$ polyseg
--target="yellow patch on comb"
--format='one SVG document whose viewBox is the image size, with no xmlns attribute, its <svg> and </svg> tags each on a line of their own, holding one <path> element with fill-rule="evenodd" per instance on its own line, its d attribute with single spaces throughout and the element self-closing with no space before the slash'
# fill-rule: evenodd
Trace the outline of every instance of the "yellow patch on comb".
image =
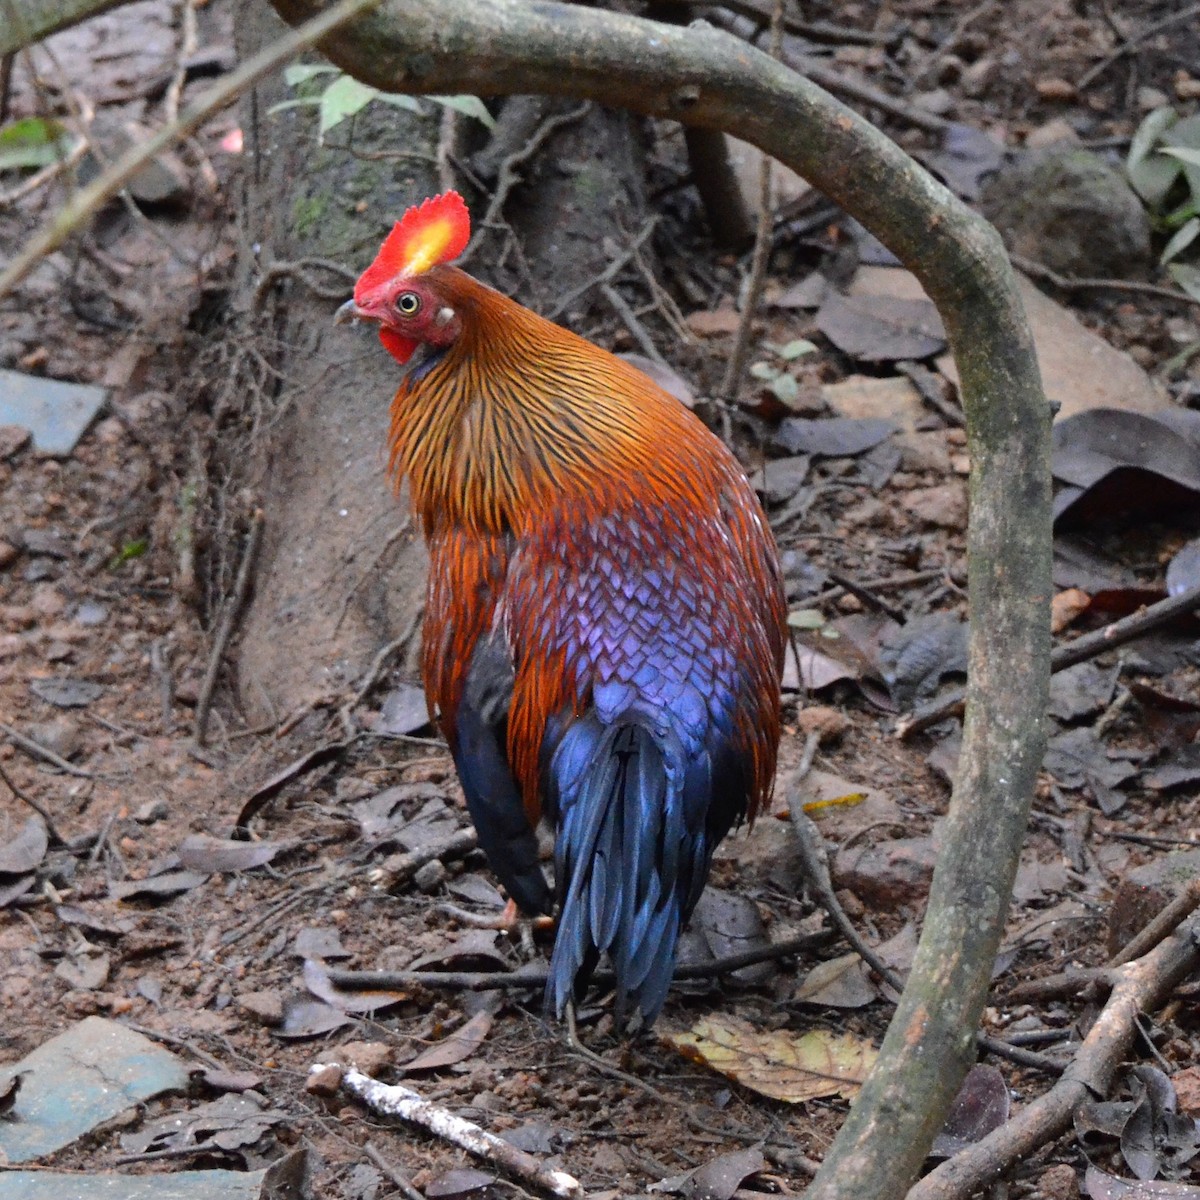
<svg viewBox="0 0 1200 1200">
<path fill-rule="evenodd" d="M 367 294 L 399 277 L 410 277 L 422 274 L 436 265 L 451 261 L 462 253 L 470 239 L 470 218 L 465 202 L 457 192 L 449 191 L 408 209 L 384 241 L 374 261 L 358 280 L 355 289 L 355 299 L 361 302 Z"/>
</svg>

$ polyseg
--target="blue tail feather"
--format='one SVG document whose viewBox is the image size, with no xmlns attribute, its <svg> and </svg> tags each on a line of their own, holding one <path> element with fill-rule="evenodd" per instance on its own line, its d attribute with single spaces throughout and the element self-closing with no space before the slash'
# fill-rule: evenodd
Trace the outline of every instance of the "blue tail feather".
<svg viewBox="0 0 1200 1200">
<path fill-rule="evenodd" d="M 635 1009 L 648 1026 L 660 1012 L 673 974 L 677 936 L 703 886 L 709 861 L 711 792 L 701 797 L 684 795 L 688 785 L 711 780 L 710 770 L 690 771 L 679 738 L 634 709 L 605 724 L 594 713 L 574 721 L 564 733 L 549 764 L 550 790 L 558 816 L 556 870 L 561 906 L 546 1003 L 561 1016 L 568 1002 L 583 991 L 601 953 L 609 954 L 616 978 L 615 1016 L 619 1025 Z"/>
</svg>

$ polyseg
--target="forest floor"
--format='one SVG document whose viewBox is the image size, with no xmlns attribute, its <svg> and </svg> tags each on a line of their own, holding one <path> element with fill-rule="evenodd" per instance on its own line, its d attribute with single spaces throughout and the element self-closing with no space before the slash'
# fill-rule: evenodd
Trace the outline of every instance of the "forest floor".
<svg viewBox="0 0 1200 1200">
<path fill-rule="evenodd" d="M 843 1119 L 862 1060 L 886 1030 L 893 993 L 849 954 L 807 892 L 787 808 L 806 803 L 828 844 L 838 898 L 863 935 L 902 976 L 912 958 L 958 750 L 955 717 L 902 741 L 897 721 L 963 682 L 968 457 L 944 343 L 911 278 L 800 185 L 784 180 L 767 288 L 756 320 L 752 374 L 725 423 L 766 501 L 784 557 L 800 659 L 785 682 L 785 732 L 776 810 L 725 842 L 680 959 L 694 965 L 810 934 L 811 950 L 679 985 L 652 1035 L 616 1039 L 603 996 L 580 1012 L 580 1037 L 604 1063 L 576 1051 L 528 988 L 398 979 L 365 997 L 330 980 L 331 969 L 506 973 L 539 962 L 548 948 L 474 925 L 503 905 L 482 857 L 465 846 L 438 855 L 468 823 L 445 746 L 426 724 L 415 684 L 386 667 L 325 706 L 250 728 L 225 687 L 205 684 L 222 609 L 197 581 L 188 430 L 208 420 L 189 381 L 205 337 L 217 336 L 236 244 L 230 208 L 238 167 L 235 118 L 226 115 L 146 184 L 146 198 L 107 209 L 86 237 L 47 260 L 0 309 L 0 369 L 109 389 L 98 417 L 69 452 L 50 455 L 0 420 L 0 1117 L 5 1114 L 5 1068 L 91 1015 L 130 1024 L 193 1070 L 188 1092 L 158 1097 L 36 1163 L 59 1171 L 148 1173 L 263 1166 L 291 1148 L 312 1150 L 316 1196 L 350 1200 L 403 1194 L 396 1172 L 429 1197 L 521 1190 L 444 1141 L 374 1116 L 352 1099 L 305 1088 L 312 1063 L 351 1059 L 573 1173 L 591 1194 L 699 1193 L 687 1173 L 729 1152 L 758 1147 L 765 1158 L 722 1159 L 707 1195 L 799 1191 Z M 996 1116 L 1037 1096 L 1075 1052 L 1097 1008 L 1081 987 L 1021 1003 L 1019 989 L 1044 976 L 1104 962 L 1195 875 L 1200 856 L 1200 643 L 1195 622 L 1164 626 L 1056 676 L 1049 744 L 984 1032 L 1047 1056 L 1039 1069 L 993 1056 L 975 1084 Z M 829 69 L 893 96 L 898 112 L 853 102 L 973 200 L 984 158 L 1002 181 L 1032 148 L 1083 146 L 1118 168 L 1145 113 L 1169 105 L 1186 118 L 1200 101 L 1200 21 L 1157 27 L 1178 5 L 1033 3 L 963 5 L 901 0 L 891 4 L 806 4 L 811 52 Z M 1155 601 L 1200 581 L 1200 304 L 1120 288 L 1047 289 L 1028 298 L 1049 396 L 1064 406 L 1055 453 L 1062 511 L 1056 541 L 1055 639 L 1068 640 Z M 183 61 L 186 96 L 230 65 L 225 0 L 213 0 L 186 55 L 176 8 L 144 0 L 53 39 L 36 85 L 18 68 L 11 113 L 85 109 L 116 154 L 123 120 L 160 120 Z M 717 388 L 741 318 L 733 303 L 748 260 L 719 255 L 676 213 L 675 244 L 693 248 L 685 262 L 660 252 L 674 300 L 653 314 L 657 347 L 694 397 Z M 1130 1177 L 1129 1104 L 1028 1155 L 1009 1173 L 1014 1196 L 1120 1195 L 1113 1177 Z M 1187 1117 L 1200 1117 L 1200 991 L 1190 982 L 1144 1028 L 1133 1061 L 1158 1066 Z M 1156 1127 L 1139 1160 L 1142 1177 L 1200 1183 L 1199 1140 Z M 1 172 L 0 265 L 54 202 Z M 1105 276 L 1114 227 L 1092 214 L 1077 238 L 1097 262 L 1058 265 L 1059 275 Z M 826 1067 L 780 1066 L 765 1043 L 813 1032 Z M 1154 265 L 1165 238 L 1157 232 L 1122 278 L 1172 284 Z M 1044 262 L 1072 235 L 1057 228 L 1019 242 L 1021 255 Z M 688 1033 L 724 1043 L 723 1075 L 677 1041 Z M 636 350 L 635 331 L 618 322 L 584 331 L 620 351 Z M 1112 469 L 1082 483 L 1072 465 L 1101 452 Z M 1150 1086 L 1122 1073 L 1109 1100 L 1134 1101 Z M 231 1094 L 251 1105 L 223 1115 L 202 1107 Z M 150 1123 L 189 1112 L 194 1119 L 150 1133 Z M 240 820 L 253 840 L 226 840 Z"/>
</svg>

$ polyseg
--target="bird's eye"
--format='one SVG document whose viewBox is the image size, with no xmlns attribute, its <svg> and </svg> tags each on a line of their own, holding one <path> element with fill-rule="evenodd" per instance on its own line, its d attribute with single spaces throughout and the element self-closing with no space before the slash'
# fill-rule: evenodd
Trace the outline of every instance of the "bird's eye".
<svg viewBox="0 0 1200 1200">
<path fill-rule="evenodd" d="M 421 305 L 420 297 L 416 293 L 410 292 L 403 292 L 397 297 L 396 306 L 400 313 L 407 316 L 411 316 L 417 313 Z"/>
</svg>

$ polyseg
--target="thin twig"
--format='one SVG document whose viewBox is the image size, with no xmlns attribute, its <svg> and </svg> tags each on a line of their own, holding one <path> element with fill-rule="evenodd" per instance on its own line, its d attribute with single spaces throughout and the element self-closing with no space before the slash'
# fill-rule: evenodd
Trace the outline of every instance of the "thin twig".
<svg viewBox="0 0 1200 1200">
<path fill-rule="evenodd" d="M 667 369 L 668 365 L 660 353 L 643 325 L 628 304 L 612 284 L 603 284 L 600 289 L 601 293 L 622 320 L 644 354 L 658 365 Z"/>
<path fill-rule="evenodd" d="M 1083 73 L 1076 85 L 1077 91 L 1081 92 L 1102 73 L 1122 57 L 1132 52 L 1147 40 L 1172 25 L 1188 20 L 1200 14 L 1200 4 L 1194 4 L 1188 8 L 1173 14 L 1144 28 L 1134 37 L 1126 41 L 1110 54 Z"/>
<path fill-rule="evenodd" d="M 1106 968 L 1114 968 L 1142 957 L 1180 925 L 1200 904 L 1200 879 L 1192 879 L 1181 893 L 1170 902 L 1139 932 L 1105 963 Z"/>
<path fill-rule="evenodd" d="M 314 45 L 339 26 L 378 5 L 381 0 L 343 0 L 273 42 L 226 77 L 194 105 L 190 106 L 176 123 L 165 126 L 146 141 L 131 147 L 109 168 L 102 172 L 92 183 L 75 193 L 19 252 L 0 276 L 0 299 L 8 295 L 46 255 L 59 248 L 100 207 L 119 193 L 147 162 L 199 128 L 206 121 L 298 53 Z"/>
<path fill-rule="evenodd" d="M 943 568 L 917 572 L 910 572 L 858 581 L 857 586 L 875 592 L 887 591 L 915 586 L 943 579 L 947 573 Z M 831 587 L 804 601 L 806 607 L 815 608 L 839 598 L 846 593 L 847 588 L 840 586 Z"/>
<path fill-rule="evenodd" d="M 789 793 L 789 810 L 800 853 L 803 878 L 813 897 L 828 914 L 836 927 L 853 949 L 882 980 L 897 994 L 903 991 L 904 983 L 899 977 L 861 937 L 836 897 L 829 873 L 827 854 L 822 836 L 811 818 L 805 812 L 799 790 L 794 784 Z M 810 733 L 806 741 L 805 758 L 810 762 L 818 740 L 817 733 Z"/>
<path fill-rule="evenodd" d="M 575 1200 L 585 1193 L 578 1180 L 565 1172 L 547 1166 L 533 1156 L 517 1149 L 509 1143 L 443 1108 L 439 1108 L 411 1089 L 400 1085 L 387 1085 L 350 1066 L 342 1071 L 342 1086 L 376 1113 L 396 1117 L 416 1125 L 524 1181 L 558 1196 Z M 310 1071 L 315 1074 L 326 1069 L 326 1064 L 314 1064 Z"/>
<path fill-rule="evenodd" d="M 1013 264 L 1026 274 L 1049 283 L 1064 291 L 1102 290 L 1152 296 L 1189 305 L 1200 305 L 1200 299 L 1181 290 L 1140 281 L 1111 278 L 1072 277 L 1061 275 L 1045 265 L 1013 253 L 1010 257 Z"/>
<path fill-rule="evenodd" d="M 553 320 L 577 300 L 593 288 L 613 281 L 619 273 L 634 257 L 658 224 L 658 216 L 650 217 L 633 238 L 629 245 L 610 262 L 607 267 L 594 278 L 578 286 L 559 299 L 545 314 L 547 319 Z"/>
<path fill-rule="evenodd" d="M 904 624 L 908 615 L 901 609 L 889 604 L 877 595 L 867 585 L 859 583 L 847 576 L 833 570 L 828 570 L 828 577 L 843 590 L 854 596 L 866 606 L 872 610 L 886 615 L 898 624 Z M 939 577 L 943 573 L 937 572 Z"/>
<path fill-rule="evenodd" d="M 919 85 L 942 60 L 956 49 L 960 40 L 970 25 L 995 7 L 997 0 L 983 0 L 959 18 L 946 38 L 934 49 L 927 54 L 924 59 L 910 74 L 910 82 L 913 87 Z"/>
<path fill-rule="evenodd" d="M 420 868 L 432 860 L 453 861 L 464 857 L 477 847 L 477 835 L 473 828 L 460 830 L 448 838 L 387 859 L 377 871 L 372 874 L 372 883 L 389 891 L 399 887 L 413 877 Z"/>
<path fill-rule="evenodd" d="M 531 159 L 553 133 L 582 119 L 591 108 L 590 102 L 585 101 L 569 111 L 547 117 L 520 148 L 503 159 L 498 168 L 496 185 L 484 216 L 477 222 L 474 236 L 458 260 L 459 265 L 465 265 L 474 254 L 487 230 L 501 226 L 500 214 L 513 187 L 521 181 L 516 169 Z"/>
<path fill-rule="evenodd" d="M 511 972 L 360 971 L 330 969 L 329 978 L 336 986 L 352 990 L 399 989 L 415 986 L 473 991 L 528 989 L 539 990 L 544 988 L 549 978 L 549 969 L 544 966 L 526 966 Z M 734 972 L 745 967 L 809 952 L 829 942 L 829 934 L 823 931 L 787 940 L 757 949 L 704 962 L 677 965 L 672 978 L 676 981 L 710 978 Z M 592 978 L 596 987 L 603 988 L 616 982 L 612 971 L 597 971 Z"/>
<path fill-rule="evenodd" d="M 915 1184 L 908 1194 L 908 1200 L 964 1200 L 1001 1176 L 1009 1168 L 1066 1130 L 1077 1107 L 1089 1098 L 1106 1095 L 1117 1068 L 1133 1046 L 1139 1013 L 1155 1010 L 1200 960 L 1200 917 L 1195 917 L 1146 956 L 1113 970 L 1114 985 L 1108 1001 L 1088 1033 L 1068 1070 L 1049 1092 L 1024 1107 L 996 1131 L 958 1153 Z"/>
<path fill-rule="evenodd" d="M 214 640 L 206 670 L 198 693 L 194 731 L 194 743 L 200 747 L 204 747 L 213 693 L 224 654 L 249 591 L 251 581 L 264 526 L 264 512 L 257 508 L 253 514 L 234 588 L 228 601 Z"/>
<path fill-rule="evenodd" d="M 1047 1055 L 1026 1049 L 1002 1040 L 979 1033 L 976 1039 L 980 1048 L 986 1052 L 1005 1059 L 1019 1065 L 1053 1075 L 1061 1075 L 1065 1069 L 1065 1064 Z"/>
<path fill-rule="evenodd" d="M 257 312 L 262 308 L 267 294 L 277 281 L 285 278 L 296 277 L 318 298 L 334 301 L 345 299 L 347 288 L 353 285 L 357 275 L 343 265 L 328 259 L 316 257 L 305 257 L 292 261 L 280 261 L 272 263 L 261 275 L 253 291 L 252 309 Z M 345 281 L 347 286 L 341 287 L 319 283 L 310 273 L 315 270 L 326 271 Z"/>
<path fill-rule="evenodd" d="M 180 7 L 180 39 L 176 57 L 176 69 L 167 89 L 164 101 L 164 111 L 167 122 L 175 122 L 179 115 L 179 104 L 187 78 L 187 61 L 197 50 L 197 26 L 195 10 L 195 0 L 182 0 Z"/>
<path fill-rule="evenodd" d="M 94 773 L 74 766 L 56 753 L 34 741 L 7 724 L 0 722 L 0 732 L 6 736 L 16 745 L 27 753 L 52 765 L 65 773 L 81 778 L 92 779 L 96 778 Z"/>
<path fill-rule="evenodd" d="M 1178 595 L 1170 597 L 1057 648 L 1051 654 L 1051 671 L 1055 673 L 1097 656 L 1105 651 L 1126 644 L 1178 617 L 1200 609 L 1200 585 Z M 964 700 L 963 689 L 955 689 L 943 698 L 903 719 L 897 724 L 896 736 L 903 740 L 960 711 Z"/>
<path fill-rule="evenodd" d="M 954 404 L 948 397 L 952 385 L 942 375 L 915 361 L 901 361 L 896 364 L 896 369 L 910 380 L 923 400 L 931 406 L 949 425 L 960 428 L 965 427 L 965 418 L 961 408 Z"/>
<path fill-rule="evenodd" d="M 0 778 L 15 798 L 29 807 L 40 817 L 45 825 L 48 836 L 53 845 L 66 845 L 65 841 L 59 833 L 49 812 L 42 804 L 29 796 L 14 783 L 2 766 L 0 766 Z"/>
<path fill-rule="evenodd" d="M 422 603 L 417 607 L 404 631 L 378 651 L 351 698 L 339 710 L 341 721 L 348 737 L 354 736 L 358 731 L 352 719 L 353 710 L 361 703 L 377 682 L 385 666 L 396 653 L 405 649 L 420 627 L 426 606 Z"/>
<path fill-rule="evenodd" d="M 409 1200 L 426 1200 L 425 1196 L 412 1183 L 408 1176 L 393 1163 L 385 1157 L 373 1143 L 368 1141 L 362 1148 L 366 1154 Z"/>
<path fill-rule="evenodd" d="M 720 391 L 720 397 L 728 403 L 735 402 L 743 376 L 755 319 L 765 282 L 770 253 L 774 211 L 772 201 L 773 159 L 763 152 L 760 164 L 760 205 L 755 233 L 755 241 L 739 326 Z M 783 0 L 775 0 L 770 29 L 769 53 L 772 58 L 779 59 L 782 41 Z"/>
</svg>

